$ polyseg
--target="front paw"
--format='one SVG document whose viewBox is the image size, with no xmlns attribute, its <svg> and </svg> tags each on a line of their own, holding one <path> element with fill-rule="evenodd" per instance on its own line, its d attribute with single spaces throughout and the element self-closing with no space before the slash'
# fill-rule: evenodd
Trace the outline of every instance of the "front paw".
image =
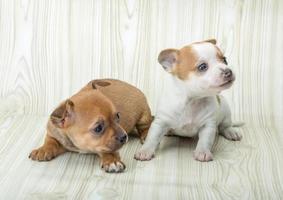
<svg viewBox="0 0 283 200">
<path fill-rule="evenodd" d="M 134 156 L 135 159 L 138 160 L 143 161 L 147 161 L 151 160 L 154 156 L 154 150 L 146 149 L 142 149 L 138 151 Z"/>
<path fill-rule="evenodd" d="M 228 128 L 226 129 L 225 129 L 223 134 L 222 134 L 226 139 L 234 141 L 240 141 L 242 139 L 242 135 L 234 129 L 232 128 Z"/>
<path fill-rule="evenodd" d="M 56 157 L 57 154 L 56 153 L 53 149 L 41 147 L 39 148 L 34 150 L 30 153 L 29 158 L 33 159 L 31 160 L 44 161 L 49 161 Z"/>
<path fill-rule="evenodd" d="M 211 161 L 213 160 L 213 156 L 211 152 L 210 151 L 210 150 L 201 151 L 197 150 L 195 150 L 193 155 L 194 159 L 202 162 L 206 162 Z"/>
<path fill-rule="evenodd" d="M 119 173 L 124 171 L 126 167 L 124 163 L 121 161 L 115 161 L 113 162 L 108 162 L 102 163 L 101 167 L 105 172 L 110 173 Z"/>
</svg>

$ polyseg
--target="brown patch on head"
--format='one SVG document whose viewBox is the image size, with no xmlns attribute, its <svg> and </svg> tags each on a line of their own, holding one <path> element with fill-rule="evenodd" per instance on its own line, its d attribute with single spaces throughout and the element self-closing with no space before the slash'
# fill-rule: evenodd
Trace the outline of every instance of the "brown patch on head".
<svg viewBox="0 0 283 200">
<path fill-rule="evenodd" d="M 190 73 L 194 73 L 196 69 L 196 65 L 198 60 L 198 58 L 191 46 L 187 46 L 180 49 L 179 62 L 176 66 L 176 69 L 174 73 L 175 74 L 181 79 L 184 80 L 188 78 Z"/>
<path fill-rule="evenodd" d="M 158 60 L 165 70 L 172 74 L 177 76 L 179 79 L 184 80 L 188 78 L 190 73 L 192 73 L 195 71 L 198 58 L 191 46 L 186 46 L 179 50 L 173 49 L 167 49 L 162 51 L 159 55 Z"/>
</svg>

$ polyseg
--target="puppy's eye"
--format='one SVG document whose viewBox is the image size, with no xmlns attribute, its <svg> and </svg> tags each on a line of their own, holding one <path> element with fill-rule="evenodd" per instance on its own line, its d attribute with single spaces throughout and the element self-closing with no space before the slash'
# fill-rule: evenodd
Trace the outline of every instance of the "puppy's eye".
<svg viewBox="0 0 283 200">
<path fill-rule="evenodd" d="M 120 112 L 117 112 L 116 115 L 116 120 L 119 122 L 121 116 Z"/>
<path fill-rule="evenodd" d="M 96 126 L 94 130 L 94 132 L 98 134 L 102 133 L 104 128 L 102 124 L 100 124 Z"/>
<path fill-rule="evenodd" d="M 228 63 L 225 56 L 224 58 L 223 56 L 223 60 L 224 64 L 228 65 Z"/>
<path fill-rule="evenodd" d="M 207 70 L 208 69 L 208 65 L 205 63 L 201 63 L 203 64 L 200 64 L 197 68 L 199 72 L 203 72 Z"/>
</svg>

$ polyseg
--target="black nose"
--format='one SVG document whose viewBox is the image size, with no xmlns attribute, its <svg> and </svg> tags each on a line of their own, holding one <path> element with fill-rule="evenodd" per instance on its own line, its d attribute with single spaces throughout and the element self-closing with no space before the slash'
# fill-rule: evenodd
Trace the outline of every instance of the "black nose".
<svg viewBox="0 0 283 200">
<path fill-rule="evenodd" d="M 116 136 L 116 141 L 117 139 L 120 143 L 124 144 L 127 140 L 127 135 L 125 134 L 123 134 L 119 136 Z"/>
<path fill-rule="evenodd" d="M 227 68 L 224 70 L 223 71 L 224 78 L 231 78 L 232 74 L 233 74 L 231 69 Z"/>
</svg>

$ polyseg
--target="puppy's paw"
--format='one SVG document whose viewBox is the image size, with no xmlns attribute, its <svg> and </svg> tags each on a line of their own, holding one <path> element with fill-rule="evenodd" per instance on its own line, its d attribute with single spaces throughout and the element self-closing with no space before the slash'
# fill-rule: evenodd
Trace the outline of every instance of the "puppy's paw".
<svg viewBox="0 0 283 200">
<path fill-rule="evenodd" d="M 212 153 L 208 150 L 203 151 L 195 150 L 193 154 L 194 159 L 202 162 L 206 162 L 214 160 L 213 159 L 213 157 Z"/>
<path fill-rule="evenodd" d="M 142 149 L 138 151 L 134 156 L 135 159 L 138 160 L 143 161 L 147 161 L 151 160 L 154 156 L 154 150 L 146 149 Z"/>
<path fill-rule="evenodd" d="M 34 150 L 30 153 L 29 158 L 33 160 L 42 161 L 49 161 L 56 157 L 57 155 L 57 154 L 53 149 L 49 148 L 40 147 L 40 148 Z"/>
<path fill-rule="evenodd" d="M 225 129 L 222 134 L 226 139 L 236 141 L 240 141 L 242 139 L 242 135 L 234 129 L 230 127 L 230 128 Z"/>
<path fill-rule="evenodd" d="M 120 161 L 115 161 L 113 162 L 108 162 L 102 163 L 101 167 L 105 172 L 110 173 L 119 173 L 124 171 L 126 167 L 124 163 Z"/>
</svg>

